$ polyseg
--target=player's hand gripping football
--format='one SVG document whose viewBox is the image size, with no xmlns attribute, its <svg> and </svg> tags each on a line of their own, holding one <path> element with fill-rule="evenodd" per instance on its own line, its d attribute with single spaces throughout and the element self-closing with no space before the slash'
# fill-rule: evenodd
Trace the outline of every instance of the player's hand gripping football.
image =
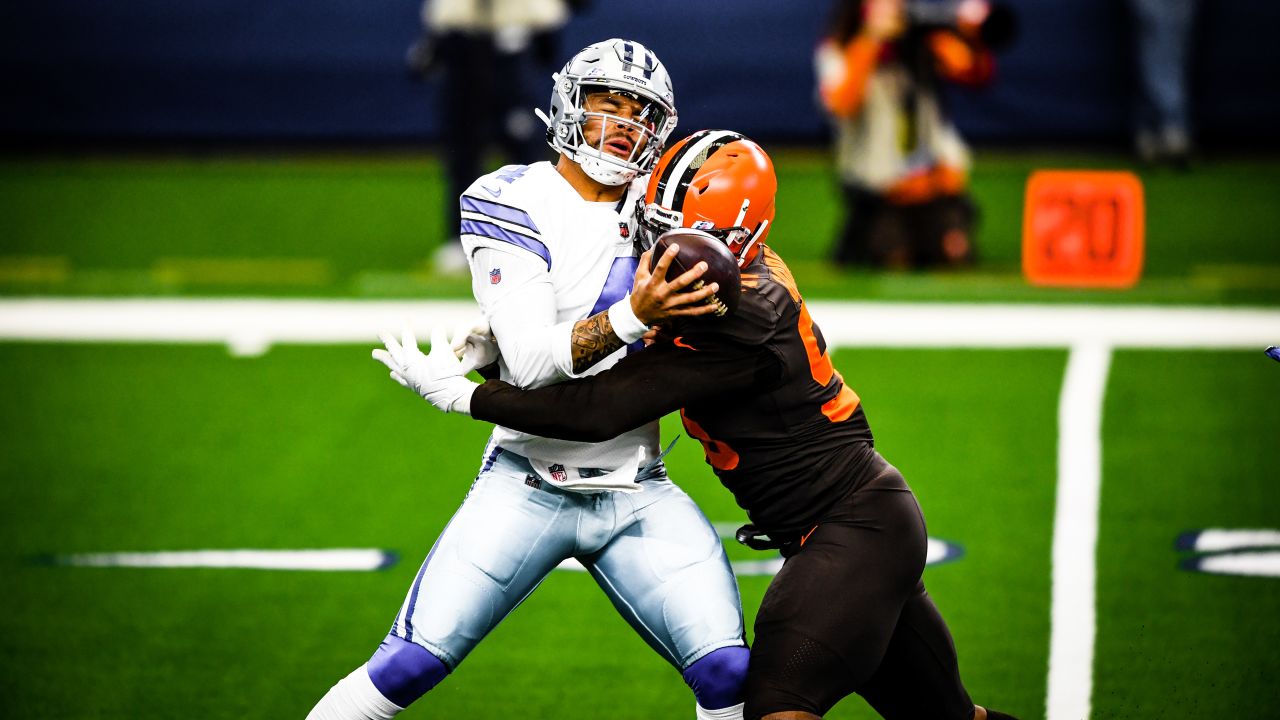
<svg viewBox="0 0 1280 720">
<path fill-rule="evenodd" d="M 419 350 L 414 332 L 405 328 L 400 342 L 390 333 L 379 333 L 385 349 L 373 349 L 372 357 L 383 363 L 390 371 L 391 378 L 403 386 L 413 390 L 437 408 L 445 412 L 470 414 L 470 398 L 478 385 L 465 377 L 468 368 L 455 354 L 443 328 L 436 327 L 432 332 L 430 353 L 425 355 Z"/>
<path fill-rule="evenodd" d="M 637 318 L 646 325 L 653 326 L 676 317 L 688 317 L 712 314 L 718 310 L 714 304 L 707 304 L 707 299 L 719 291 L 719 285 L 713 282 L 684 293 L 685 288 L 695 284 L 708 268 L 706 262 L 700 262 L 691 269 L 670 281 L 666 279 L 668 271 L 679 252 L 679 245 L 671 245 L 650 271 L 652 248 L 640 257 L 631 296 L 632 309 Z"/>
</svg>

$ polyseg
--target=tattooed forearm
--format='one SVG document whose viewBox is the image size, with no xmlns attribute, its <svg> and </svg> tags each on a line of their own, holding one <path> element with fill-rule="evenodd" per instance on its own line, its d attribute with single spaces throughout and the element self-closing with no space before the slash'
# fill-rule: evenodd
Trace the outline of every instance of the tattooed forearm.
<svg viewBox="0 0 1280 720">
<path fill-rule="evenodd" d="M 574 324 L 571 337 L 573 370 L 576 374 L 583 372 L 624 345 L 622 341 L 614 331 L 608 315 L 608 309 Z"/>
</svg>

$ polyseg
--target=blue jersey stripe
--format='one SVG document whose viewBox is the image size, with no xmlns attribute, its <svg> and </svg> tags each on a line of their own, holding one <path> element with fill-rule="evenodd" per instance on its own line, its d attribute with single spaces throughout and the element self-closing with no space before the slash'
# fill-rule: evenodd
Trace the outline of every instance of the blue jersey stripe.
<svg viewBox="0 0 1280 720">
<path fill-rule="evenodd" d="M 551 258 L 546 245 L 539 240 L 516 232 L 492 223 L 478 220 L 464 218 L 460 224 L 460 232 L 501 241 L 523 248 L 539 256 L 546 262 L 549 271 L 551 268 Z"/>
<path fill-rule="evenodd" d="M 588 317 L 608 308 L 613 304 L 627 295 L 632 288 L 638 264 L 637 257 L 615 257 L 606 279 L 600 295 L 589 313 Z"/>
<path fill-rule="evenodd" d="M 600 295 L 588 315 L 589 317 L 609 308 L 616 302 L 626 296 L 632 288 L 638 264 L 638 258 L 632 257 L 616 257 L 613 262 Z M 643 341 L 637 341 L 628 345 L 628 353 L 635 352 L 643 348 Z"/>
<path fill-rule="evenodd" d="M 536 233 L 539 231 L 532 219 L 526 212 L 514 207 L 470 196 L 464 195 L 461 198 L 461 210 L 475 212 L 503 221 L 524 227 Z"/>
<path fill-rule="evenodd" d="M 503 452 L 503 448 L 500 446 L 495 446 L 493 450 L 489 455 L 483 464 L 479 474 L 482 474 L 490 470 L 498 458 Z"/>
</svg>

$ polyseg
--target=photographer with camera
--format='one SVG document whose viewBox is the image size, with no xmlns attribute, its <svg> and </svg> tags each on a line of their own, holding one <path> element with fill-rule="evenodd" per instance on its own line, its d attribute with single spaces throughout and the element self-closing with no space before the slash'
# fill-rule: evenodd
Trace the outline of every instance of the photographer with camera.
<svg viewBox="0 0 1280 720">
<path fill-rule="evenodd" d="M 971 265 L 976 254 L 972 235 L 977 211 L 966 191 L 970 161 L 967 147 L 946 114 L 938 93 L 943 80 L 973 87 L 987 83 L 995 68 L 990 47 L 1008 42 L 1013 33 L 1013 18 L 1005 9 L 982 0 L 931 2 L 895 0 L 837 0 L 828 34 L 817 50 L 816 62 L 821 102 L 836 126 L 836 160 L 847 212 L 834 253 L 836 263 L 898 269 Z"/>
</svg>

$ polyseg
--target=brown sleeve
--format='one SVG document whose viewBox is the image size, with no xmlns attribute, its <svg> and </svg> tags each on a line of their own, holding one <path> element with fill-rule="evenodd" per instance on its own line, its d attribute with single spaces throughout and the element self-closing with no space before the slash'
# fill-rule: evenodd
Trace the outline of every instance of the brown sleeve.
<svg viewBox="0 0 1280 720">
<path fill-rule="evenodd" d="M 490 380 L 499 379 L 500 375 L 500 370 L 499 363 L 496 361 L 483 367 L 475 369 L 480 376 L 486 380 Z"/>
<path fill-rule="evenodd" d="M 727 342 L 704 341 L 697 346 L 660 343 L 623 358 L 615 367 L 591 377 L 526 391 L 501 381 L 491 380 L 478 387 L 471 399 L 471 417 L 523 432 L 559 439 L 593 442 L 604 441 L 682 407 L 712 396 L 741 392 L 762 384 L 776 384 L 781 374 L 781 365 L 770 350 Z"/>
</svg>

